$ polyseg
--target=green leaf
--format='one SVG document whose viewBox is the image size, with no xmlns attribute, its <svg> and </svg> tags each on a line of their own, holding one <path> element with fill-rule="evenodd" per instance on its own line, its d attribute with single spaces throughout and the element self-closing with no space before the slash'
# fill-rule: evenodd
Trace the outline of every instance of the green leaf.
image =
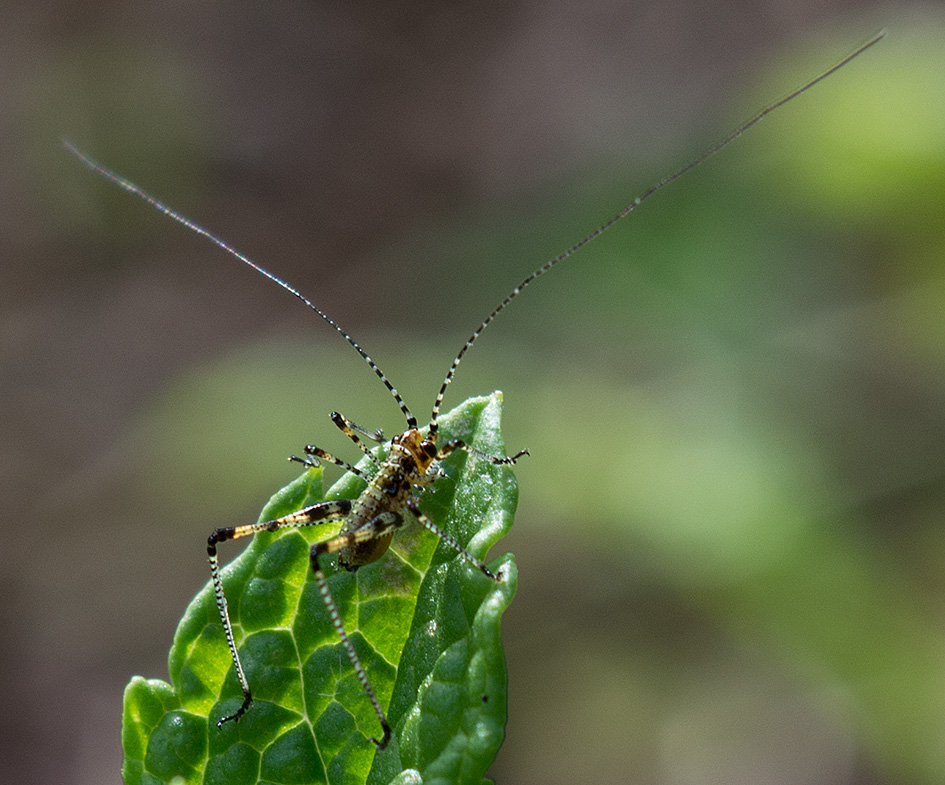
<svg viewBox="0 0 945 785">
<path fill-rule="evenodd" d="M 513 556 L 507 555 L 489 564 L 502 577 L 498 584 L 462 562 L 454 551 L 415 524 L 398 533 L 386 557 L 353 573 L 339 572 L 329 578 L 330 588 L 346 627 L 395 733 L 387 750 L 378 754 L 368 737 L 381 735 L 379 724 L 332 627 L 310 571 L 309 544 L 330 536 L 339 527 L 326 525 L 257 535 L 243 553 L 222 571 L 238 645 L 255 700 L 241 721 L 217 728 L 216 721 L 239 706 L 241 695 L 209 583 L 190 604 L 177 630 L 169 658 L 170 683 L 134 677 L 125 690 L 122 742 L 125 754 L 123 773 L 126 785 L 174 782 L 238 785 L 320 783 L 480 783 L 503 740 L 506 717 L 506 671 L 500 641 L 500 618 L 515 592 L 517 574 Z M 425 492 L 422 507 L 428 516 L 480 558 L 509 530 L 517 500 L 517 488 L 512 472 L 458 450 L 440 465 L 444 475 Z M 467 401 L 440 419 L 442 439 L 459 438 L 490 454 L 505 454 L 500 432 L 501 394 Z M 259 518 L 272 519 L 322 499 L 321 469 L 310 469 L 273 496 Z M 359 478 L 347 474 L 326 494 L 326 498 L 355 497 L 365 486 Z"/>
</svg>

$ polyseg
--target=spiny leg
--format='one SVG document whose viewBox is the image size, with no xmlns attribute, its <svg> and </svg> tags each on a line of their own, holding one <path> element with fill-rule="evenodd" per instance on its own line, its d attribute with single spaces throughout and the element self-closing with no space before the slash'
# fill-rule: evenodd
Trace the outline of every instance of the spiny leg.
<svg viewBox="0 0 945 785">
<path fill-rule="evenodd" d="M 318 461 L 323 460 L 338 466 L 345 470 L 354 474 L 369 482 L 371 477 L 353 465 L 342 459 L 336 457 L 324 450 L 314 445 L 307 445 L 304 449 L 306 455 L 313 456 L 315 460 L 308 458 L 303 458 L 293 455 L 288 460 L 300 463 L 313 469 L 319 465 Z"/>
<path fill-rule="evenodd" d="M 361 664 L 353 645 L 345 632 L 343 624 L 332 597 L 323 571 L 319 567 L 313 566 L 314 573 L 317 584 L 335 630 L 363 688 L 369 699 L 379 719 L 383 732 L 382 738 L 379 740 L 372 736 L 369 740 L 374 744 L 379 752 L 384 750 L 390 741 L 391 733 L 391 728 Z M 313 553 L 313 565 L 317 564 Z"/>
<path fill-rule="evenodd" d="M 495 465 L 513 465 L 522 457 L 530 454 L 527 448 L 522 450 L 511 456 L 504 457 L 491 455 L 472 446 L 460 439 L 452 439 L 438 451 L 430 468 L 426 474 L 414 480 L 413 485 L 419 490 L 423 490 L 443 474 L 442 470 L 438 466 L 439 462 L 448 457 L 457 450 L 462 450 Z"/>
<path fill-rule="evenodd" d="M 444 531 L 426 516 L 419 508 L 419 501 L 415 498 L 406 500 L 406 507 L 416 518 L 420 525 L 437 536 L 443 542 L 456 551 L 461 558 L 469 564 L 479 570 L 488 577 L 498 582 L 500 578 L 487 567 L 484 562 L 471 554 L 466 549 L 456 538 Z"/>
<path fill-rule="evenodd" d="M 383 433 L 382 429 L 376 429 L 372 431 L 354 422 L 337 412 L 332 412 L 331 417 L 333 421 L 340 420 L 344 425 L 369 439 L 378 443 L 382 443 L 387 440 Z"/>
<path fill-rule="evenodd" d="M 479 450 L 460 439 L 452 439 L 443 446 L 438 453 L 435 460 L 440 461 L 444 459 L 457 450 L 463 450 L 477 457 L 488 461 L 496 465 L 514 465 L 519 458 L 530 454 L 528 449 L 523 449 L 512 456 L 504 457 L 494 456 Z"/>
<path fill-rule="evenodd" d="M 244 698 L 242 704 L 234 714 L 223 717 L 217 723 L 218 728 L 229 720 L 238 721 L 246 712 L 252 702 L 250 687 L 238 652 L 220 572 L 217 553 L 217 544 L 225 541 L 237 539 L 264 531 L 273 532 L 287 528 L 296 528 L 324 523 L 345 518 L 351 510 L 351 500 L 335 500 L 316 504 L 304 509 L 276 519 L 241 526 L 216 529 L 209 537 L 207 549 L 215 600 L 222 622 L 227 642 Z"/>
<path fill-rule="evenodd" d="M 388 511 L 378 515 L 369 522 L 355 531 L 343 534 L 324 542 L 313 544 L 311 551 L 311 562 L 317 585 L 332 624 L 346 653 L 358 679 L 370 702 L 377 716 L 383 731 L 382 738 L 370 737 L 379 752 L 386 748 L 390 740 L 392 731 L 385 714 L 367 676 L 366 672 L 347 633 L 330 591 L 327 580 L 319 562 L 319 556 L 324 554 L 343 553 L 360 545 L 376 541 L 382 543 L 385 550 L 395 529 L 403 526 L 403 516 L 398 513 Z"/>
<path fill-rule="evenodd" d="M 339 429 L 360 448 L 365 455 L 376 465 L 378 461 L 371 451 L 361 440 L 358 435 L 359 434 L 375 442 L 382 443 L 386 441 L 382 431 L 378 429 L 372 432 L 353 422 L 337 412 L 332 412 L 330 416 L 332 420 Z"/>
<path fill-rule="evenodd" d="M 337 412 L 332 412 L 330 416 L 332 420 L 346 436 L 354 442 L 368 458 L 375 467 L 379 465 L 376 457 L 373 452 L 360 440 L 358 433 L 374 441 L 381 443 L 385 441 L 384 435 L 380 429 L 372 432 L 353 422 Z M 307 445 L 304 450 L 306 454 L 317 459 L 313 460 L 292 455 L 289 460 L 311 467 L 318 466 L 318 460 L 327 461 L 370 482 L 371 477 L 350 463 L 336 457 L 324 450 L 314 445 Z"/>
</svg>

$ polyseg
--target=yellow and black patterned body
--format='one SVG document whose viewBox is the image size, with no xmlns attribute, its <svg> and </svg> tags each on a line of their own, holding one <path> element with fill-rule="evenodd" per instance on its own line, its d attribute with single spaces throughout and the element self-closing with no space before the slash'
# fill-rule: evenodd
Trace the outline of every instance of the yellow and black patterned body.
<svg viewBox="0 0 945 785">
<path fill-rule="evenodd" d="M 361 541 L 355 540 L 338 552 L 338 565 L 350 571 L 378 560 L 386 553 L 396 528 L 403 524 L 403 513 L 418 502 L 412 491 L 414 486 L 426 484 L 430 479 L 427 474 L 437 457 L 436 443 L 423 437 L 418 429 L 411 429 L 391 439 L 389 455 L 381 464 L 366 488 L 355 501 L 339 533 L 339 539 L 356 534 L 368 527 L 384 513 L 393 513 L 395 524 L 389 531 Z"/>
</svg>

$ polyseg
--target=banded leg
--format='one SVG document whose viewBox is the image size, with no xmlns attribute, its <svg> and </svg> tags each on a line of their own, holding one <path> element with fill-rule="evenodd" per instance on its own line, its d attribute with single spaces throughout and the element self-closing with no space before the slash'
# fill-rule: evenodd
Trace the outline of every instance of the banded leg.
<svg viewBox="0 0 945 785">
<path fill-rule="evenodd" d="M 530 454 L 527 449 L 521 450 L 513 456 L 501 457 L 491 455 L 469 445 L 461 439 L 452 439 L 440 449 L 426 474 L 414 480 L 413 484 L 418 490 L 422 490 L 443 475 L 443 471 L 438 467 L 438 463 L 457 450 L 463 450 L 481 459 L 486 460 L 495 465 L 514 465 L 519 458 Z"/>
<path fill-rule="evenodd" d="M 331 419 L 347 437 L 354 442 L 376 467 L 378 466 L 377 458 L 365 444 L 359 439 L 358 433 L 370 439 L 381 443 L 385 441 L 383 433 L 379 430 L 372 432 L 352 422 L 337 412 L 331 412 Z M 316 460 L 291 455 L 289 461 L 294 461 L 313 468 L 318 466 L 318 460 L 323 460 L 329 462 L 370 482 L 370 477 L 358 468 L 344 460 L 336 457 L 314 445 L 307 445 L 304 450 L 306 455 L 313 456 Z"/>
<path fill-rule="evenodd" d="M 353 465 L 342 459 L 336 457 L 324 450 L 314 445 L 306 445 L 304 451 L 306 455 L 313 456 L 314 460 L 310 458 L 303 458 L 293 455 L 288 460 L 300 463 L 306 466 L 313 468 L 319 465 L 318 461 L 323 460 L 338 466 L 345 470 L 358 476 L 367 482 L 370 482 L 371 477 Z"/>
<path fill-rule="evenodd" d="M 376 560 L 387 548 L 394 531 L 404 525 L 403 516 L 398 513 L 388 511 L 378 515 L 369 522 L 355 531 L 347 532 L 327 541 L 314 544 L 311 550 L 311 562 L 317 585 L 332 624 L 350 661 L 354 671 L 377 716 L 383 731 L 382 738 L 370 737 L 379 752 L 384 750 L 389 743 L 392 731 L 385 714 L 366 674 L 365 670 L 347 633 L 328 586 L 327 580 L 319 562 L 319 556 L 326 554 L 356 552 L 360 544 L 377 543 L 380 550 L 373 558 L 367 555 L 361 564 Z"/>
<path fill-rule="evenodd" d="M 246 712 L 252 702 L 250 687 L 238 652 L 220 572 L 217 553 L 217 543 L 237 539 L 264 531 L 273 532 L 287 528 L 297 528 L 345 519 L 351 508 L 351 500 L 336 500 L 319 503 L 277 519 L 241 526 L 216 529 L 209 537 L 207 548 L 216 605 L 220 614 L 227 642 L 244 698 L 243 702 L 234 714 L 221 718 L 216 725 L 220 728 L 227 721 L 238 721 Z"/>
<path fill-rule="evenodd" d="M 358 435 L 359 434 L 375 442 L 382 443 L 386 441 L 382 431 L 379 429 L 373 432 L 369 431 L 353 422 L 337 412 L 332 412 L 330 416 L 335 425 L 350 439 L 351 439 L 376 466 L 377 460 L 371 451 L 361 440 Z"/>
<path fill-rule="evenodd" d="M 520 458 L 529 454 L 528 449 L 522 449 L 513 456 L 503 457 L 494 456 L 479 450 L 460 439 L 452 439 L 441 448 L 436 457 L 436 461 L 442 460 L 457 450 L 463 450 L 481 459 L 487 460 L 495 465 L 514 465 Z"/>
<path fill-rule="evenodd" d="M 441 529 L 422 512 L 419 507 L 419 500 L 412 498 L 407 500 L 406 507 L 416 518 L 420 525 L 437 536 L 443 542 L 456 551 L 463 560 L 480 571 L 488 577 L 498 582 L 500 578 L 487 567 L 485 563 L 467 551 L 465 547 L 451 535 Z"/>
</svg>

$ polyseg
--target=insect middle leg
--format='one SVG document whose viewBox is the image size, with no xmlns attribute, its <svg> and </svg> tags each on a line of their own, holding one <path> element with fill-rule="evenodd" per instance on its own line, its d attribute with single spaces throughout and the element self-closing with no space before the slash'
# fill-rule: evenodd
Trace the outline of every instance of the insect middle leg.
<svg viewBox="0 0 945 785">
<path fill-rule="evenodd" d="M 347 498 L 331 501 L 321 502 L 301 510 L 279 518 L 247 525 L 217 529 L 209 536 L 207 548 L 216 605 L 220 614 L 227 642 L 244 698 L 241 705 L 234 714 L 223 717 L 217 723 L 218 727 L 231 720 L 238 721 L 246 712 L 252 702 L 251 690 L 239 655 L 230 618 L 219 566 L 217 552 L 218 543 L 253 535 L 260 532 L 274 532 L 284 529 L 316 525 L 345 519 L 350 512 L 352 503 Z"/>
<path fill-rule="evenodd" d="M 440 528 L 421 511 L 419 505 L 419 499 L 411 498 L 405 502 L 407 508 L 414 516 L 421 526 L 434 534 L 457 553 L 462 559 L 494 581 L 500 581 L 501 577 L 490 570 L 483 561 L 468 552 L 464 546 L 455 538 Z"/>
</svg>

